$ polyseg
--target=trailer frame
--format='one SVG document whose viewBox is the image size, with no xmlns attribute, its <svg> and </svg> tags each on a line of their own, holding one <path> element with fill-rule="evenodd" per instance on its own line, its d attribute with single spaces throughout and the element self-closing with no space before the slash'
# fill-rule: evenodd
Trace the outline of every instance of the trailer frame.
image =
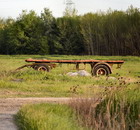
<svg viewBox="0 0 140 130">
<path fill-rule="evenodd" d="M 40 59 L 30 59 L 32 58 L 24 60 L 29 63 L 33 63 L 31 64 L 27 64 L 18 68 L 17 70 L 19 70 L 26 67 L 30 67 L 36 70 L 41 71 L 45 71 L 49 72 L 50 70 L 51 69 L 56 67 L 56 63 L 65 64 L 75 64 L 76 66 L 76 70 L 79 70 L 79 65 L 82 64 L 90 64 L 91 68 L 91 74 L 94 76 L 104 75 L 108 75 L 112 73 L 112 66 L 115 64 L 117 64 L 117 68 L 121 68 L 121 67 L 124 62 L 123 60 L 56 60 Z"/>
</svg>

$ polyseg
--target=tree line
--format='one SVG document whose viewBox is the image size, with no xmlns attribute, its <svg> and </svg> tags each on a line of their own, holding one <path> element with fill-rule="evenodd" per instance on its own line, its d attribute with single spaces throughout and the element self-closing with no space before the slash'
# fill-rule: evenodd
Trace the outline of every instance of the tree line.
<svg viewBox="0 0 140 130">
<path fill-rule="evenodd" d="M 125 11 L 121 11 L 113 10 L 109 9 L 107 12 L 103 12 L 89 13 L 82 15 L 76 15 L 75 11 L 71 14 L 67 11 L 63 17 L 57 18 L 53 17 L 52 13 L 49 9 L 45 8 L 39 16 L 33 11 L 28 12 L 24 10 L 19 16 L 18 18 L 14 19 L 10 18 L 4 19 L 0 18 L 0 54 L 39 54 L 43 55 L 48 54 L 55 54 L 78 55 L 135 55 L 140 56 L 140 10 L 131 6 Z"/>
</svg>

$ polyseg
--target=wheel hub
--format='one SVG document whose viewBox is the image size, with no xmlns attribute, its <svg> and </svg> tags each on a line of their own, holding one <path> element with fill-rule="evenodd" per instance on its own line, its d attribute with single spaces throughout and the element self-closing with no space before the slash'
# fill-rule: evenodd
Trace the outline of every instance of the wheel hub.
<svg viewBox="0 0 140 130">
<path fill-rule="evenodd" d="M 101 68 L 97 70 L 97 75 L 106 75 L 106 70 L 103 68 Z"/>
</svg>

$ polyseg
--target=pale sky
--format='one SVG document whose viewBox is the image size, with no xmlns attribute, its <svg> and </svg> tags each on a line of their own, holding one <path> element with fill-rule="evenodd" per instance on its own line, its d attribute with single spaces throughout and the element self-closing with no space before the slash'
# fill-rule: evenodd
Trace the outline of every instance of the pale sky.
<svg viewBox="0 0 140 130">
<path fill-rule="evenodd" d="M 21 15 L 22 10 L 28 10 L 26 11 L 33 10 L 39 15 L 44 8 L 49 8 L 52 12 L 53 16 L 58 17 L 59 17 L 63 16 L 63 12 L 65 9 L 64 0 L 0 0 L 0 18 L 6 18 L 10 17 L 15 18 L 19 16 L 20 13 Z M 83 14 L 89 12 L 95 12 L 100 11 L 98 10 L 104 11 L 108 10 L 110 8 L 114 10 L 114 9 L 121 10 L 125 10 L 129 7 L 128 6 L 132 5 L 135 7 L 140 8 L 140 0 L 71 0 L 75 3 L 75 7 L 78 11 L 78 14 Z"/>
</svg>

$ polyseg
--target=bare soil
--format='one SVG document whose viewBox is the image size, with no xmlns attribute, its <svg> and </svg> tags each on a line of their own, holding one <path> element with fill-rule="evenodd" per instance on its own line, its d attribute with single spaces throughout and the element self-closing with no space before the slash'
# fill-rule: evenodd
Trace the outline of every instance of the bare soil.
<svg viewBox="0 0 140 130">
<path fill-rule="evenodd" d="M 50 103 L 48 102 L 55 103 L 68 103 L 68 101 L 72 98 L 0 98 L 0 130 L 18 130 L 18 128 L 15 123 L 14 120 L 14 115 L 17 113 L 21 106 L 29 104 L 46 103 Z"/>
</svg>

